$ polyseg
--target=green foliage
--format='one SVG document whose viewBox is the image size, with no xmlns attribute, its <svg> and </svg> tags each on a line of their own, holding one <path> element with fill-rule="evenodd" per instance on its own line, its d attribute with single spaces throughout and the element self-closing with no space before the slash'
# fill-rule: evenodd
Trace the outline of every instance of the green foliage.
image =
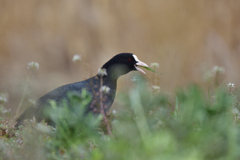
<svg viewBox="0 0 240 160">
<path fill-rule="evenodd" d="M 69 101 L 63 101 L 62 105 L 58 106 L 55 101 L 50 101 L 51 108 L 48 112 L 51 120 L 55 123 L 56 127 L 56 131 L 55 132 L 49 141 L 47 141 L 47 147 L 52 153 L 50 157 L 56 159 L 60 158 L 56 155 L 62 154 L 66 157 L 70 159 L 79 159 L 75 157 L 81 156 L 86 158 L 86 157 L 90 158 L 90 152 L 88 152 L 90 144 L 95 142 L 94 141 L 97 136 L 97 128 L 101 119 L 101 116 L 98 117 L 91 114 L 85 115 L 85 107 L 91 100 L 90 96 L 85 89 L 83 89 L 81 95 L 74 93 L 68 93 Z"/>
<path fill-rule="evenodd" d="M 50 101 L 51 107 L 49 117 L 56 123 L 56 128 L 47 126 L 45 123 L 33 124 L 16 132 L 16 136 L 6 139 L 1 139 L 0 152 L 5 159 L 80 159 L 109 160 L 136 159 L 143 160 L 147 159 L 196 160 L 212 160 L 216 159 L 229 160 L 235 160 L 240 159 L 240 135 L 239 124 L 235 119 L 236 117 L 232 114 L 233 104 L 236 104 L 236 95 L 230 94 L 223 89 L 218 88 L 212 96 L 210 102 L 208 96 L 199 86 L 191 85 L 185 89 L 177 90 L 175 101 L 163 94 L 155 93 L 147 86 L 145 81 L 137 80 L 134 88 L 130 89 L 129 94 L 124 94 L 120 95 L 122 100 L 119 106 L 119 111 L 113 115 L 113 120 L 111 121 L 112 137 L 103 133 L 99 126 L 102 116 L 95 116 L 91 114 L 84 115 L 84 106 L 90 102 L 91 98 L 85 91 L 80 95 L 73 94 L 69 94 L 69 102 L 64 101 L 61 106 L 57 106 L 55 101 Z M 73 106 L 70 109 L 69 105 Z"/>
</svg>

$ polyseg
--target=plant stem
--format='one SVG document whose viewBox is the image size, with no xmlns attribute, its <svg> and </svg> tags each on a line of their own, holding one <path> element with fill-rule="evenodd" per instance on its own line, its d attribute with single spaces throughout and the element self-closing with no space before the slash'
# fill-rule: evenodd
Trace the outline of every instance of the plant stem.
<svg viewBox="0 0 240 160">
<path fill-rule="evenodd" d="M 30 76 L 28 76 L 26 82 L 23 92 L 21 99 L 16 112 L 15 117 L 16 118 L 17 118 L 21 107 L 26 96 L 26 93 L 28 85 L 30 78 Z"/>
<path fill-rule="evenodd" d="M 208 85 L 208 95 L 209 103 L 211 106 L 210 95 L 210 90 Z"/>
<path fill-rule="evenodd" d="M 155 84 L 155 73 L 153 71 L 153 76 L 152 79 L 153 79 L 152 82 L 153 87 Z M 155 70 L 155 66 L 153 69 Z"/>
<path fill-rule="evenodd" d="M 104 107 L 102 101 L 102 91 L 101 87 L 103 86 L 103 79 L 101 75 L 100 84 L 100 105 L 101 113 L 103 116 L 105 122 L 107 126 L 107 130 L 109 135 L 112 136 L 111 129 L 109 122 L 105 114 Z"/>
</svg>

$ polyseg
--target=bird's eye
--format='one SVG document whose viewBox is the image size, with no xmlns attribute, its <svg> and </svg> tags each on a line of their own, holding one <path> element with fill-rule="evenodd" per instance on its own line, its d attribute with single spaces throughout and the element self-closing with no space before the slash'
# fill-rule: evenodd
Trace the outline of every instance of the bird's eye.
<svg viewBox="0 0 240 160">
<path fill-rule="evenodd" d="M 130 58 L 127 60 L 132 61 L 132 59 Z"/>
</svg>

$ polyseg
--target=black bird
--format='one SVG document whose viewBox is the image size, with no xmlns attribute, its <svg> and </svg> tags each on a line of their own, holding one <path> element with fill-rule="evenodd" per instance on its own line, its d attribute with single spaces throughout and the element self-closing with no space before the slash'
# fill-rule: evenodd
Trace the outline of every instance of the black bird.
<svg viewBox="0 0 240 160">
<path fill-rule="evenodd" d="M 39 122 L 45 118 L 43 112 L 45 108 L 49 102 L 48 99 L 55 100 L 58 104 L 64 99 L 68 99 L 67 94 L 69 92 L 73 92 L 80 93 L 84 87 L 90 94 L 92 98 L 91 102 L 86 106 L 86 112 L 100 113 L 100 109 L 99 105 L 100 101 L 100 90 L 104 86 L 108 93 L 102 95 L 102 101 L 104 108 L 105 114 L 109 110 L 114 100 L 116 92 L 117 83 L 117 79 L 122 75 L 126 74 L 131 71 L 137 70 L 143 73 L 146 73 L 142 70 L 138 66 L 148 67 L 148 65 L 140 61 L 137 56 L 131 53 L 120 53 L 115 56 L 103 65 L 100 72 L 96 75 L 86 80 L 61 86 L 50 92 L 46 94 L 37 100 L 36 106 L 32 106 L 25 110 L 17 119 L 17 124 L 14 126 L 17 127 L 23 123 L 25 119 L 30 119 L 35 117 L 37 122 Z M 53 124 L 50 121 L 49 124 Z M 104 72 L 105 69 L 105 74 Z"/>
</svg>

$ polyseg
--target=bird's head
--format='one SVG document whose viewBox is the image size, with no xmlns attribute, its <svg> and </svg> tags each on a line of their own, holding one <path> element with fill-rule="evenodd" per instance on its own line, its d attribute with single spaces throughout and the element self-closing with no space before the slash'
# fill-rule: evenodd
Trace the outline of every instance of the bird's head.
<svg viewBox="0 0 240 160">
<path fill-rule="evenodd" d="M 131 53 L 120 53 L 115 56 L 103 65 L 102 68 L 105 68 L 107 71 L 107 73 L 117 78 L 122 75 L 126 74 L 131 71 L 137 70 L 145 74 L 145 73 L 139 66 L 147 67 L 149 66 L 145 63 L 139 60 L 137 56 Z"/>
</svg>

